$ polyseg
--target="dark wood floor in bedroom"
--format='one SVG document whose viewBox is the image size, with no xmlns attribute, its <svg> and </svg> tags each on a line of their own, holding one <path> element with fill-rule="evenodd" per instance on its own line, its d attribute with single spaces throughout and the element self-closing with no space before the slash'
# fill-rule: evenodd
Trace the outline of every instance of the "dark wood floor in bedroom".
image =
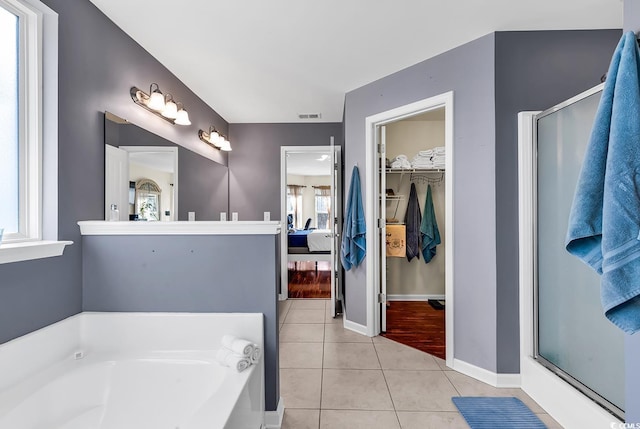
<svg viewBox="0 0 640 429">
<path fill-rule="evenodd" d="M 446 354 L 445 339 L 445 310 L 436 310 L 428 302 L 404 301 L 391 301 L 387 309 L 387 332 L 382 335 L 385 337 L 444 359 Z"/>
<path fill-rule="evenodd" d="M 326 299 L 330 298 L 330 283 L 331 267 L 329 262 L 325 261 L 319 261 L 316 270 L 316 263 L 312 261 L 306 261 L 302 262 L 288 262 L 288 277 L 289 281 L 288 288 L 288 294 L 289 298 L 319 298 Z"/>
</svg>

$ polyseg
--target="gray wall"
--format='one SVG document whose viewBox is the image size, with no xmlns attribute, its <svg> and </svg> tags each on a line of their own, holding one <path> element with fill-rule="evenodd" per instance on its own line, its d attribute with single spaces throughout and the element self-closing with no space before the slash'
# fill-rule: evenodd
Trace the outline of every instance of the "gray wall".
<svg viewBox="0 0 640 429">
<path fill-rule="evenodd" d="M 87 311 L 121 311 L 216 312 L 255 312 L 264 313 L 266 410 L 275 410 L 279 398 L 277 289 L 279 282 L 279 272 L 277 252 L 277 237 L 272 235 L 246 236 L 83 236 L 83 308 Z"/>
<path fill-rule="evenodd" d="M 281 191 L 280 176 L 280 146 L 325 146 L 330 144 L 330 137 L 333 136 L 335 145 L 341 146 L 343 132 L 341 123 L 325 123 L 303 124 L 229 124 L 229 138 L 233 143 L 233 150 L 229 155 L 230 187 L 230 212 L 238 212 L 239 220 L 262 220 L 264 211 L 270 211 L 272 220 L 280 220 Z"/>
<path fill-rule="evenodd" d="M 488 370 L 503 373 L 517 373 L 519 368 L 518 298 L 517 111 L 547 108 L 596 84 L 605 71 L 620 34 L 619 30 L 598 31 L 510 32 L 491 34 L 348 93 L 345 112 L 345 169 L 347 173 L 357 161 L 364 176 L 365 172 L 364 121 L 368 116 L 424 98 L 454 90 L 454 229 L 455 357 Z M 365 268 L 361 267 L 346 273 L 347 319 L 366 325 Z"/>
<path fill-rule="evenodd" d="M 626 335 L 625 338 L 626 386 L 625 408 L 626 407 L 625 417 L 627 422 L 636 423 L 640 423 L 640 366 L 639 362 L 640 350 L 640 334 L 636 333 L 634 336 Z M 624 9 L 623 30 L 636 32 L 640 31 L 640 3 L 636 0 L 624 0 Z"/>
<path fill-rule="evenodd" d="M 518 224 L 517 113 L 526 110 L 544 110 L 600 83 L 600 77 L 605 73 L 620 36 L 620 30 L 592 31 L 497 32 L 495 40 L 495 105 L 496 137 L 495 148 L 496 228 L 497 306 L 497 373 L 519 373 L 519 348 L 515 346 L 519 343 L 518 294 Z"/>
<path fill-rule="evenodd" d="M 188 212 L 192 211 L 196 213 L 196 219 L 202 221 L 219 220 L 219 213 L 228 211 L 228 167 L 211 160 L 179 145 L 178 147 L 178 220 L 188 221 Z M 115 145 L 142 146 L 176 146 L 174 143 L 134 125 L 130 124 L 115 124 L 109 120 L 105 122 L 105 133 L 108 138 L 117 133 L 118 137 Z"/>
<path fill-rule="evenodd" d="M 454 273 L 456 306 L 455 317 L 455 353 L 457 358 L 492 371 L 496 371 L 495 252 L 494 144 L 495 140 L 494 101 L 494 35 L 491 34 L 348 93 L 346 97 L 345 126 L 345 171 L 348 176 L 354 165 L 359 164 L 364 194 L 375 191 L 366 189 L 365 178 L 367 174 L 365 162 L 365 117 L 426 98 L 454 90 L 454 230 Z M 374 255 L 367 255 L 363 265 L 346 273 L 346 315 L 348 320 L 366 325 L 366 295 L 365 266 Z M 376 226 L 367 224 L 368 231 Z"/>
<path fill-rule="evenodd" d="M 224 132 L 228 130 L 227 123 L 150 55 L 109 20 L 88 1 L 42 0 L 59 14 L 59 203 L 58 214 L 59 240 L 73 240 L 75 244 L 66 248 L 63 256 L 49 259 L 0 265 L 0 343 L 38 329 L 82 311 L 81 245 L 77 220 L 100 219 L 104 217 L 104 111 L 109 110 L 175 142 L 197 139 L 197 128 L 213 124 Z M 187 127 L 173 126 L 135 105 L 128 94 L 132 84 L 145 88 L 155 80 L 164 91 L 169 91 L 179 100 L 183 101 L 194 125 Z M 220 155 L 218 161 L 226 165 L 226 156 Z"/>
</svg>

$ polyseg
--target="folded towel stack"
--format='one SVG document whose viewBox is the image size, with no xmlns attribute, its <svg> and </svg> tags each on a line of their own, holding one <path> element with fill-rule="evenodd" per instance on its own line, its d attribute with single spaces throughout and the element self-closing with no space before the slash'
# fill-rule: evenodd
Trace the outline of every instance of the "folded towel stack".
<svg viewBox="0 0 640 429">
<path fill-rule="evenodd" d="M 401 154 L 401 155 L 396 156 L 391 163 L 391 168 L 394 169 L 409 169 L 411 168 L 411 164 L 408 159 L 406 155 Z"/>
<path fill-rule="evenodd" d="M 445 168 L 446 152 L 445 147 L 441 146 L 430 149 L 424 150 L 419 151 L 414 157 L 411 162 L 411 166 L 414 168 Z"/>
<path fill-rule="evenodd" d="M 238 372 L 242 372 L 250 366 L 259 362 L 261 355 L 261 348 L 257 345 L 246 340 L 235 337 L 231 335 L 224 335 L 221 342 L 222 347 L 218 352 L 216 356 L 217 361 L 222 365 L 235 369 Z"/>
</svg>

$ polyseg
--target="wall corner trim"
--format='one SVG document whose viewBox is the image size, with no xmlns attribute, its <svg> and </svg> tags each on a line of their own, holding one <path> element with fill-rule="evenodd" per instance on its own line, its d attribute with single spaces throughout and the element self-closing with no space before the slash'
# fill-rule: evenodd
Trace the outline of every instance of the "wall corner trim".
<svg viewBox="0 0 640 429">
<path fill-rule="evenodd" d="M 349 320 L 345 319 L 344 322 L 344 328 L 365 336 L 370 336 L 367 331 L 367 327 L 363 325 L 353 322 Z"/>
<path fill-rule="evenodd" d="M 282 424 L 283 419 L 285 410 L 283 398 L 281 396 L 278 401 L 277 409 L 274 411 L 266 411 L 264 419 L 264 429 L 280 429 Z"/>
</svg>

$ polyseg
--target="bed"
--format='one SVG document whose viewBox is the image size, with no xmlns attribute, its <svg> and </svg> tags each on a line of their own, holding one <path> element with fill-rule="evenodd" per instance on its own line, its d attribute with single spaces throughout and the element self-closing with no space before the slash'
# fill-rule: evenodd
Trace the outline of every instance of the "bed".
<svg viewBox="0 0 640 429">
<path fill-rule="evenodd" d="M 288 232 L 288 261 L 330 261 L 330 256 L 332 235 L 330 230 L 296 230 Z"/>
</svg>

